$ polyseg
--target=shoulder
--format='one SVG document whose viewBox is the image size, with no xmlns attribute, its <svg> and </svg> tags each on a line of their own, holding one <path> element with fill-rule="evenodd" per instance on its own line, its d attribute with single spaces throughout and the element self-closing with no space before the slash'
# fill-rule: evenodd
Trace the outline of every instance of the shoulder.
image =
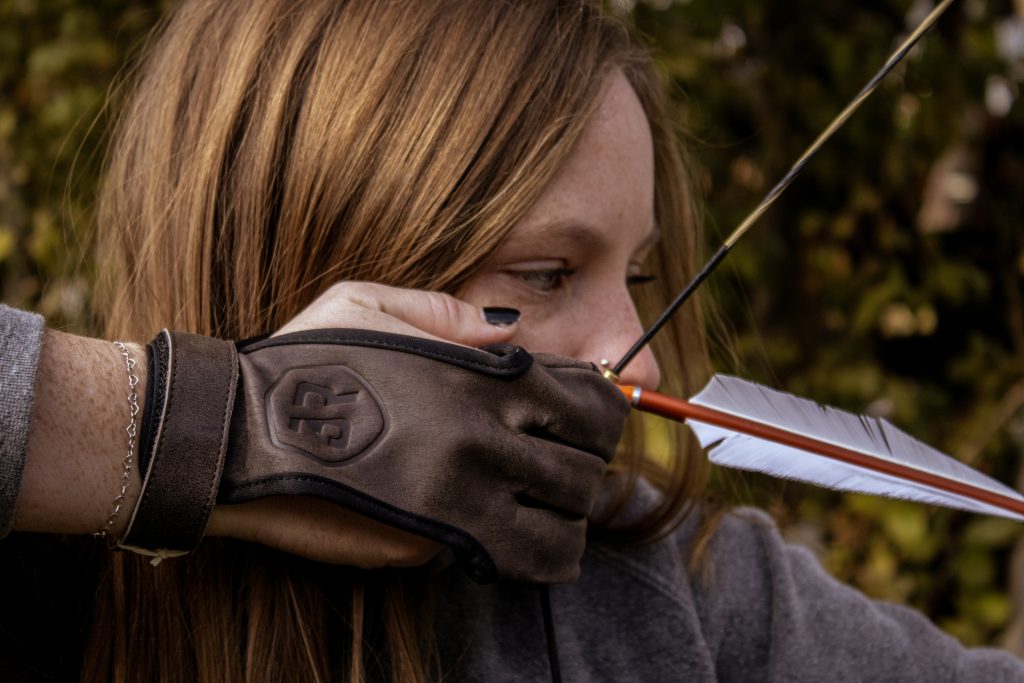
<svg viewBox="0 0 1024 683">
<path fill-rule="evenodd" d="M 604 567 L 596 573 L 614 585 L 642 585 L 672 600 L 676 615 L 652 599 L 648 609 L 663 621 L 685 622 L 719 680 L 817 681 L 827 677 L 834 681 L 885 680 L 918 681 L 1024 681 L 1024 663 L 1007 653 L 989 649 L 969 650 L 940 630 L 923 615 L 905 607 L 875 601 L 832 578 L 808 549 L 786 543 L 772 520 L 763 511 L 747 508 L 732 509 L 706 528 L 704 511 L 698 507 L 676 531 L 655 545 L 637 548 L 594 547 L 587 556 Z M 691 552 L 703 543 L 704 558 L 694 569 L 690 567 Z"/>
<path fill-rule="evenodd" d="M 752 508 L 734 508 L 722 513 L 718 513 L 697 501 L 678 526 L 660 540 L 652 543 L 622 546 L 593 543 L 588 547 L 588 555 L 618 566 L 636 578 L 667 587 L 676 586 L 682 581 L 689 583 L 700 576 L 706 584 L 714 573 L 725 570 L 726 574 L 717 579 L 748 583 L 784 545 L 774 522 L 762 511 Z M 661 503 L 663 494 L 646 481 L 640 480 L 632 497 L 618 519 L 627 523 L 637 519 Z M 691 558 L 698 549 L 703 559 L 691 573 Z"/>
<path fill-rule="evenodd" d="M 600 576 L 603 580 L 639 584 L 660 595 L 662 609 L 670 599 L 676 607 L 691 612 L 700 623 L 700 629 L 713 643 L 719 631 L 738 626 L 737 620 L 753 620 L 761 617 L 770 598 L 773 575 L 785 566 L 787 549 L 775 524 L 763 511 L 751 508 L 736 508 L 717 513 L 697 502 L 677 528 L 660 540 L 649 544 L 624 546 L 596 543 L 589 545 L 584 562 L 584 581 L 588 574 Z M 657 505 L 661 494 L 648 484 L 642 482 L 625 513 L 627 519 Z M 814 558 L 807 553 L 809 561 L 816 564 Z"/>
</svg>

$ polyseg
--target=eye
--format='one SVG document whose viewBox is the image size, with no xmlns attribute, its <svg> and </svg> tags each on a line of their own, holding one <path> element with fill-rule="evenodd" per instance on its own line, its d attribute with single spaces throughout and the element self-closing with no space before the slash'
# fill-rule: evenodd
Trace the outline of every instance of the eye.
<svg viewBox="0 0 1024 683">
<path fill-rule="evenodd" d="M 565 286 L 567 280 L 576 274 L 577 269 L 563 268 L 548 268 L 550 269 L 522 270 L 509 271 L 511 275 L 522 281 L 529 286 L 542 293 L 550 293 Z"/>
</svg>

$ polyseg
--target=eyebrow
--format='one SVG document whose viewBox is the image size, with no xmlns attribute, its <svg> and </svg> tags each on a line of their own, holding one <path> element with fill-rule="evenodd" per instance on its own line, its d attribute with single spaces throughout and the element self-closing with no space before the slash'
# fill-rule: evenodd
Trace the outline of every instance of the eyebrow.
<svg viewBox="0 0 1024 683">
<path fill-rule="evenodd" d="M 582 245 L 599 250 L 604 250 L 608 248 L 608 243 L 603 233 L 584 223 L 555 221 L 547 224 L 540 224 L 525 234 L 511 238 L 509 242 L 518 247 L 546 246 L 552 241 L 568 243 L 574 245 Z M 653 223 L 649 233 L 636 247 L 633 253 L 643 253 L 654 247 L 661 240 L 661 233 L 657 223 Z"/>
<path fill-rule="evenodd" d="M 595 245 L 600 249 L 606 246 L 603 236 L 596 230 L 584 224 L 573 222 L 554 221 L 554 222 L 538 224 L 527 231 L 518 235 L 510 236 L 509 243 L 519 246 L 528 247 L 545 247 L 553 241 L 576 245 L 580 244 Z"/>
</svg>

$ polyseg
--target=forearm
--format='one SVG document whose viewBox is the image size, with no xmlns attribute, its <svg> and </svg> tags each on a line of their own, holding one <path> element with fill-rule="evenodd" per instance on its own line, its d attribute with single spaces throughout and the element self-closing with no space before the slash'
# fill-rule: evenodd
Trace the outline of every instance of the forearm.
<svg viewBox="0 0 1024 683">
<path fill-rule="evenodd" d="M 46 330 L 40 360 L 23 477 L 15 511 L 14 529 L 60 533 L 89 533 L 103 527 L 118 495 L 128 447 L 127 428 L 130 420 L 128 375 L 122 353 L 110 342 Z M 125 500 L 111 532 L 116 537 L 128 521 L 140 488 L 136 453 Z M 146 381 L 145 349 L 135 344 L 127 344 L 129 351 L 136 362 L 134 370 L 140 381 L 136 388 L 140 409 L 144 401 Z"/>
</svg>

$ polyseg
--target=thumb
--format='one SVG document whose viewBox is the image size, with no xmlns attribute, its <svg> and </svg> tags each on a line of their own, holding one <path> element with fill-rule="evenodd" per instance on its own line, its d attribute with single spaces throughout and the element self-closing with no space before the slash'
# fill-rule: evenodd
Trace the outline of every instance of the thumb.
<svg viewBox="0 0 1024 683">
<path fill-rule="evenodd" d="M 377 300 L 381 311 L 399 319 L 431 335 L 447 341 L 475 347 L 507 342 L 515 335 L 521 313 L 517 309 L 498 307 L 480 308 L 443 293 L 390 288 Z"/>
</svg>

